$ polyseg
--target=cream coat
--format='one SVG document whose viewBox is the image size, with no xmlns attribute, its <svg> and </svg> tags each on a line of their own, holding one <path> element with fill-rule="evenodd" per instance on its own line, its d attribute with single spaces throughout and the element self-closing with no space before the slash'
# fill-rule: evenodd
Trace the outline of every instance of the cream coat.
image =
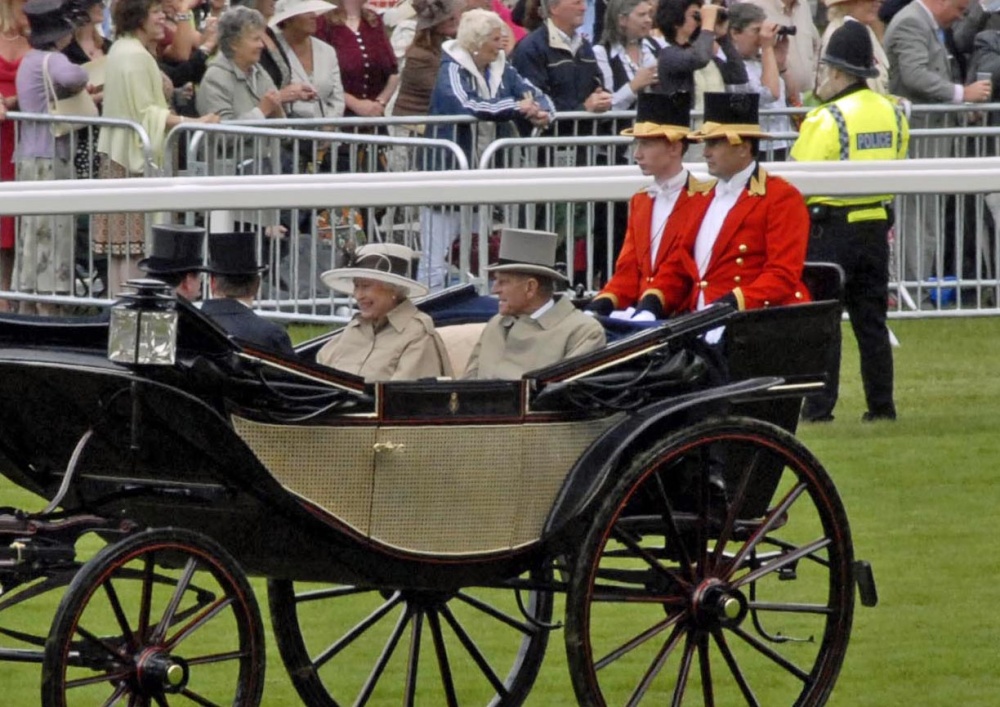
<svg viewBox="0 0 1000 707">
<path fill-rule="evenodd" d="M 452 375 L 451 365 L 443 344 L 429 316 L 419 311 L 411 301 L 405 299 L 387 314 L 388 322 L 376 332 L 371 322 L 356 317 L 347 324 L 342 333 L 334 337 L 317 354 L 317 363 L 364 377 L 367 382 L 394 380 L 405 380 Z"/>
<path fill-rule="evenodd" d="M 603 327 L 593 318 L 577 310 L 569 299 L 563 298 L 536 320 L 526 315 L 515 317 L 498 314 L 489 321 L 471 355 L 463 377 L 469 379 L 519 379 L 524 373 L 556 363 L 570 357 L 600 349 L 607 344 Z"/>
</svg>

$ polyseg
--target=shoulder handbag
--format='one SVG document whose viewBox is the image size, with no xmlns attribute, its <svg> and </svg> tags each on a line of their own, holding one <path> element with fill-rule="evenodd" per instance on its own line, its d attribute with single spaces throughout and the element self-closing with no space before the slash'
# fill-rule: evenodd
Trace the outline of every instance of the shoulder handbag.
<svg viewBox="0 0 1000 707">
<path fill-rule="evenodd" d="M 43 62 L 43 78 L 50 115 L 83 118 L 90 118 L 99 116 L 98 109 L 91 96 L 85 89 L 67 98 L 59 99 L 48 71 L 48 63 L 51 57 L 51 53 L 47 53 Z M 62 137 L 80 127 L 69 122 L 50 123 L 51 131 L 54 137 Z"/>
</svg>

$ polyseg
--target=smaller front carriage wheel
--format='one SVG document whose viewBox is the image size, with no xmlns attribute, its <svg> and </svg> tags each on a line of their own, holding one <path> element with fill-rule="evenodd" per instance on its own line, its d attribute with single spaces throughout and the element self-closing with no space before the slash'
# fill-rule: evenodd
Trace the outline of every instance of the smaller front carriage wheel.
<svg viewBox="0 0 1000 707">
<path fill-rule="evenodd" d="M 547 643 L 554 599 L 551 590 L 468 587 L 449 591 L 318 585 L 271 579 L 268 584 L 269 602 L 276 642 L 290 676 L 304 703 L 312 707 L 341 707 L 374 704 L 453 706 L 517 707 L 525 700 L 539 671 Z M 551 582 L 551 570 L 529 573 L 542 587 Z"/>
<path fill-rule="evenodd" d="M 260 704 L 264 683 L 265 649 L 262 619 L 252 589 L 236 561 L 218 543 L 188 530 L 166 529 L 143 532 L 101 549 L 77 574 L 59 605 L 45 649 L 42 673 L 42 707 L 91 707 L 95 705 L 154 705 L 185 704 L 254 707 Z"/>
<path fill-rule="evenodd" d="M 566 645 L 574 689 L 582 705 L 823 705 L 829 697 L 845 654 L 853 613 L 852 545 L 846 516 L 832 481 L 817 460 L 790 435 L 772 425 L 755 420 L 733 418 L 707 421 L 678 431 L 634 459 L 598 507 L 574 565 L 567 599 Z"/>
</svg>

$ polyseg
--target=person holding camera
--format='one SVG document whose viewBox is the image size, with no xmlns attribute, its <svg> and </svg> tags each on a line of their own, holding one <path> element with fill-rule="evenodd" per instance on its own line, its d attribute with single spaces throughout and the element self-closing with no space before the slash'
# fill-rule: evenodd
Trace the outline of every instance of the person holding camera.
<svg viewBox="0 0 1000 707">
<path fill-rule="evenodd" d="M 708 64 L 713 59 L 714 47 L 719 29 L 728 19 L 726 9 L 715 4 L 703 5 L 701 0 L 660 0 L 656 10 L 655 23 L 662 33 L 664 44 L 658 55 L 658 67 L 659 89 L 653 89 L 666 94 L 682 93 L 695 93 L 694 73 Z"/>
<path fill-rule="evenodd" d="M 787 109 L 786 90 L 783 78 L 786 69 L 789 29 L 764 20 L 767 16 L 759 6 L 746 2 L 732 4 L 729 9 L 729 35 L 746 67 L 749 91 L 760 94 L 760 109 Z M 769 133 L 787 133 L 793 131 L 788 115 L 775 115 L 762 118 L 761 123 L 764 130 Z M 770 140 L 762 143 L 768 161 L 784 161 L 790 144 L 787 140 Z"/>
<path fill-rule="evenodd" d="M 783 28 L 788 38 L 788 50 L 785 71 L 782 75 L 789 101 L 797 104 L 802 93 L 811 89 L 814 83 L 817 63 L 820 50 L 820 35 L 814 23 L 810 4 L 804 0 L 747 0 L 763 8 L 766 14 L 766 22 L 771 22 Z"/>
<path fill-rule="evenodd" d="M 811 224 L 807 260 L 838 263 L 844 270 L 844 302 L 858 343 L 867 409 L 862 421 L 896 420 L 896 410 L 893 398 L 893 359 L 886 320 L 889 264 L 888 234 L 891 223 L 891 194 L 848 197 L 810 196 L 807 200 Z M 878 75 L 868 28 L 860 22 L 848 21 L 832 35 L 822 60 L 829 68 L 827 103 L 807 114 L 790 156 L 797 161 L 894 160 L 905 159 L 909 140 L 909 124 L 898 102 L 874 92 L 864 82 Z M 802 411 L 803 421 L 831 421 L 838 394 L 841 344 L 838 326 L 835 341 L 828 351 L 829 386 L 822 394 L 807 399 Z"/>
</svg>

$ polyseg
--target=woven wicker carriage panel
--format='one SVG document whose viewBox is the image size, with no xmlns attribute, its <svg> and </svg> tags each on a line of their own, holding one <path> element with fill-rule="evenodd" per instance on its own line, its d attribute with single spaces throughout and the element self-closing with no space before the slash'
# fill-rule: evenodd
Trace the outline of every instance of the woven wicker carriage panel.
<svg viewBox="0 0 1000 707">
<path fill-rule="evenodd" d="M 520 488 L 520 497 L 516 499 L 516 507 L 520 509 L 513 535 L 513 545 L 518 546 L 535 540 L 541 536 L 542 528 L 568 472 L 593 440 L 601 433 L 620 420 L 621 415 L 597 420 L 568 423 L 549 423 L 523 426 L 521 453 L 522 482 Z"/>
<path fill-rule="evenodd" d="M 509 548 L 517 508 L 515 504 L 519 473 L 520 425 L 508 426 L 443 426 L 384 428 L 379 433 L 379 443 L 404 444 L 402 448 L 377 454 L 371 532 L 373 539 L 411 551 L 438 554 L 460 554 L 484 552 Z"/>
<path fill-rule="evenodd" d="M 266 468 L 283 487 L 319 506 L 365 535 L 369 532 L 375 427 L 309 427 L 260 423 L 232 416 L 234 428 Z"/>
</svg>

